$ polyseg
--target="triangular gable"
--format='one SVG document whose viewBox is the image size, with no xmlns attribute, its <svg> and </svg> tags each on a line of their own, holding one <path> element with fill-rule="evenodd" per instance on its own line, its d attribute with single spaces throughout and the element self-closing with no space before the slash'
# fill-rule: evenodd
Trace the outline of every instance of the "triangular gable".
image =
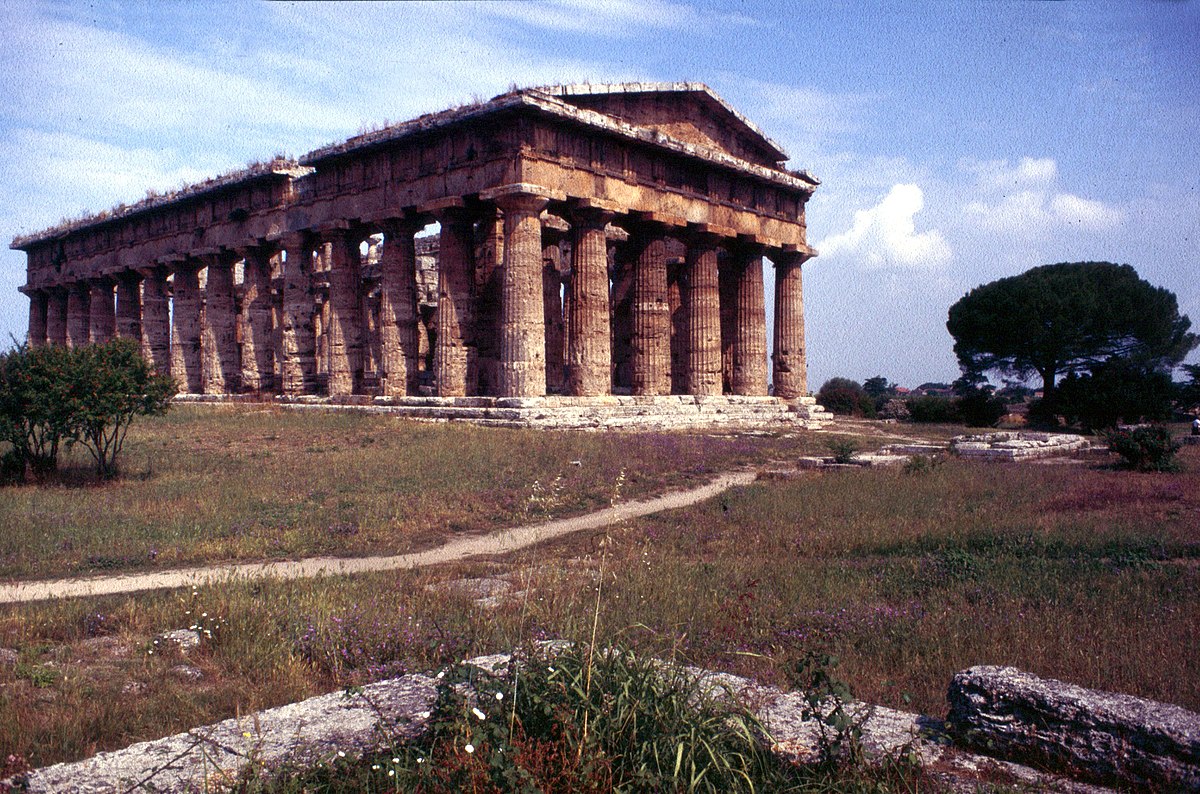
<svg viewBox="0 0 1200 794">
<path fill-rule="evenodd" d="M 786 152 L 703 83 L 622 83 L 618 84 L 586 84 L 553 86 L 536 89 L 573 105 L 619 118 L 631 124 L 658 131 L 683 142 L 709 147 L 750 162 L 769 167 L 777 167 L 788 159 Z"/>
</svg>

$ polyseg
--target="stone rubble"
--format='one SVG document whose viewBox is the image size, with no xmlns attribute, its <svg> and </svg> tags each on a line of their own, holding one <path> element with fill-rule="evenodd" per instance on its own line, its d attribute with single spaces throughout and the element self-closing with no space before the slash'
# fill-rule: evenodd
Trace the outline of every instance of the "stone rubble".
<svg viewBox="0 0 1200 794">
<path fill-rule="evenodd" d="M 980 785 L 1007 785 L 1030 790 L 1084 794 L 1103 794 L 1112 790 L 1085 781 L 1111 777 L 1103 769 L 1113 767 L 1112 737 L 1117 737 L 1125 759 L 1136 749 L 1171 761 L 1136 765 L 1138 778 L 1128 776 L 1135 764 L 1120 765 L 1117 783 L 1195 788 L 1200 784 L 1200 716 L 1176 707 L 1039 679 L 1009 668 L 980 667 L 958 673 L 952 685 L 949 724 L 927 716 L 854 702 L 845 707 L 861 730 L 862 746 L 869 761 L 901 757 L 916 760 L 944 792 L 978 792 Z M 345 692 L 332 693 L 95 756 L 84 761 L 56 764 L 1 783 L 23 786 L 25 791 L 73 794 L 126 791 L 142 787 L 157 791 L 188 792 L 229 790 L 249 768 L 266 773 L 380 751 L 417 738 L 425 731 L 436 696 L 438 676 L 408 675 Z M 766 727 L 776 751 L 799 762 L 818 760 L 823 745 L 822 728 L 803 693 L 785 691 L 730 674 L 687 667 L 711 696 L 735 698 L 753 710 Z M 464 662 L 483 671 L 500 671 L 514 659 L 510 654 L 491 654 Z M 1091 754 L 1071 755 L 1058 774 L 1038 771 L 1021 763 L 1053 757 L 1061 763 L 1065 752 L 1080 753 L 1091 746 Z M 1033 737 L 1049 748 L 1049 756 L 1005 737 Z"/>
<path fill-rule="evenodd" d="M 1086 450 L 1092 448 L 1092 441 L 1085 437 L 1077 435 L 1020 431 L 1011 431 L 959 436 L 953 439 L 950 446 L 952 452 L 962 458 L 1008 461 L 1048 457 Z"/>
</svg>

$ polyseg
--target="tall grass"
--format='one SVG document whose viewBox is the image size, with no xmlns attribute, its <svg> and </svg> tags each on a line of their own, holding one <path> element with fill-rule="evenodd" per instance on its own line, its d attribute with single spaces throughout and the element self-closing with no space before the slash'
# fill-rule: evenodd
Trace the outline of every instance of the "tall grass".
<svg viewBox="0 0 1200 794">
<path fill-rule="evenodd" d="M 199 589 L 0 607 L 0 647 L 19 651 L 18 663 L 0 668 L 0 757 L 37 765 L 82 756 L 253 710 L 407 671 L 435 669 L 471 655 L 513 649 L 534 640 L 559 638 L 674 658 L 787 686 L 798 662 L 815 652 L 840 656 L 839 674 L 866 701 L 942 715 L 949 676 L 973 664 L 1012 664 L 1042 675 L 1200 708 L 1200 683 L 1190 668 L 1200 652 L 1200 521 L 1200 451 L 1190 447 L 1180 455 L 1186 471 L 1176 475 L 1127 473 L 1098 466 L 994 465 L 954 461 L 920 472 L 853 470 L 762 482 L 694 507 L 564 539 L 500 559 L 412 571 L 299 581 L 227 581 Z M 545 443 L 573 455 L 541 470 L 510 462 L 528 481 L 512 497 L 505 516 L 554 514 L 574 497 L 554 479 L 572 477 L 570 461 L 588 455 L 590 499 L 610 502 L 623 465 L 633 466 L 621 495 L 662 475 L 638 473 L 631 440 L 623 436 L 611 470 L 599 460 L 595 437 L 558 441 L 551 434 Z M 747 440 L 729 438 L 723 448 L 685 439 L 662 442 L 659 460 L 695 454 L 694 466 L 715 466 L 716 453 L 762 460 L 785 452 L 784 440 L 767 438 L 750 453 L 733 449 Z M 211 633 L 187 656 L 154 640 L 160 633 L 202 623 Z M 484 604 L 466 587 L 446 587 L 447 582 L 484 577 L 509 581 L 510 594 Z M 348 425 L 346 439 L 379 434 L 373 424 L 337 417 Z M 200 443 L 205 421 L 169 416 Z M 220 419 L 243 432 L 264 419 Z M 200 670 L 198 681 L 181 673 L 180 664 Z M 270 432 L 287 436 L 290 420 Z M 352 494 L 370 489 L 366 476 Z"/>
</svg>

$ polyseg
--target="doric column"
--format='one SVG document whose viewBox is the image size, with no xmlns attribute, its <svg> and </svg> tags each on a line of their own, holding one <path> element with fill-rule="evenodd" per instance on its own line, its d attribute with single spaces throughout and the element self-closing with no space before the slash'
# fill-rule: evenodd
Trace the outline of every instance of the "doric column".
<svg viewBox="0 0 1200 794">
<path fill-rule="evenodd" d="M 429 208 L 441 225 L 440 247 L 438 265 L 438 307 L 436 321 L 435 371 L 437 395 L 447 397 L 466 396 L 475 392 L 476 347 L 474 343 L 474 314 L 472 310 L 471 287 L 473 279 L 474 240 L 472 219 L 457 198 Z"/>
<path fill-rule="evenodd" d="M 76 283 L 68 286 L 67 313 L 67 344 L 73 348 L 84 346 L 90 342 L 90 314 L 89 307 L 91 290 L 87 283 Z"/>
<path fill-rule="evenodd" d="M 176 265 L 173 276 L 171 366 L 170 372 L 180 391 L 195 394 L 203 391 L 203 378 L 201 356 L 201 325 L 202 301 L 199 284 L 199 271 L 202 265 L 197 260 L 189 259 Z"/>
<path fill-rule="evenodd" d="M 732 392 L 739 395 L 767 395 L 765 306 L 761 246 L 743 245 L 738 247 L 735 256 L 734 271 L 737 275 L 736 312 L 736 323 L 733 352 L 734 360 Z"/>
<path fill-rule="evenodd" d="M 626 243 L 613 246 L 613 265 L 610 310 L 613 386 L 631 390 L 633 382 L 632 346 L 633 328 L 633 312 L 636 260 L 636 253 L 630 243 Z"/>
<path fill-rule="evenodd" d="M 234 290 L 233 261 L 230 254 L 224 253 L 206 257 L 207 268 L 205 294 L 205 308 L 202 314 L 202 337 L 201 344 L 203 367 L 203 389 L 206 394 L 236 393 L 239 389 L 240 367 L 237 346 L 237 319 Z"/>
<path fill-rule="evenodd" d="M 310 243 L 304 234 L 297 233 L 286 236 L 283 241 L 285 251 L 281 340 L 282 356 L 281 369 L 283 394 L 292 396 L 313 392 L 316 380 L 315 339 L 313 321 L 314 301 L 312 281 L 312 251 Z"/>
<path fill-rule="evenodd" d="M 637 223 L 630 228 L 630 244 L 635 249 L 632 337 L 632 390 L 635 395 L 661 395 L 670 393 L 670 310 L 667 289 L 667 270 L 665 258 L 665 236 L 662 226 L 650 223 Z"/>
<path fill-rule="evenodd" d="M 560 244 L 563 237 L 563 230 L 547 227 L 542 230 L 542 294 L 544 325 L 545 375 L 547 393 L 559 393 L 563 390 L 565 363 L 566 321 L 564 314 L 563 291 L 563 280 L 560 268 L 562 254 Z"/>
<path fill-rule="evenodd" d="M 381 283 L 380 310 L 381 384 L 383 394 L 389 396 L 403 396 L 416 393 L 419 383 L 419 366 L 418 311 L 416 293 L 416 259 L 414 235 L 424 224 L 417 219 L 389 220 L 383 227 L 385 237 L 380 262 L 380 279 Z"/>
<path fill-rule="evenodd" d="M 105 342 L 112 338 L 115 332 L 116 323 L 114 307 L 114 293 L 113 282 L 107 279 L 99 279 L 92 281 L 90 289 L 89 315 L 90 319 L 90 337 L 93 342 Z"/>
<path fill-rule="evenodd" d="M 572 273 L 568 303 L 567 393 L 576 396 L 609 395 L 612 385 L 612 355 L 607 244 L 605 228 L 615 215 L 610 209 L 596 206 L 578 206 L 570 214 L 572 241 Z"/>
<path fill-rule="evenodd" d="M 722 390 L 721 341 L 718 260 L 719 236 L 697 232 L 688 238 L 687 260 L 688 282 L 685 296 L 687 339 L 686 391 L 694 395 L 720 395 Z"/>
<path fill-rule="evenodd" d="M 50 344 L 65 345 L 67 341 L 67 307 L 68 295 L 67 291 L 61 288 L 54 288 L 49 291 L 48 298 L 47 321 L 47 339 Z"/>
<path fill-rule="evenodd" d="M 268 391 L 274 386 L 274 366 L 273 311 L 271 291 L 271 261 L 274 251 L 269 247 L 254 247 L 239 252 L 244 256 L 242 308 L 245 332 L 243 336 L 241 355 L 241 385 L 244 390 L 253 392 Z"/>
<path fill-rule="evenodd" d="M 130 271 L 122 274 L 117 278 L 116 307 L 116 332 L 119 337 L 134 340 L 140 344 L 142 336 L 142 312 L 141 275 L 135 271 Z"/>
<path fill-rule="evenodd" d="M 498 396 L 521 397 L 542 396 L 546 393 L 545 356 L 545 321 L 543 300 L 542 247 L 540 212 L 548 202 L 548 197 L 530 185 L 511 185 L 485 192 L 480 197 L 495 202 L 504 213 L 504 246 L 501 285 L 500 357 L 497 388 Z"/>
<path fill-rule="evenodd" d="M 785 399 L 793 399 L 807 394 L 807 378 L 801 266 L 810 256 L 805 252 L 785 252 L 775 258 L 775 283 L 773 365 L 773 380 L 775 396 Z"/>
<path fill-rule="evenodd" d="M 171 350 L 172 328 L 166 269 L 161 267 L 153 267 L 142 272 L 141 308 L 142 312 L 140 325 L 142 354 L 160 373 L 170 372 L 172 363 Z"/>
<path fill-rule="evenodd" d="M 357 231 L 337 230 L 324 235 L 324 240 L 330 244 L 329 289 L 329 302 L 330 310 L 328 336 L 330 366 L 328 391 L 331 396 L 351 395 L 360 390 L 363 358 L 363 339 L 362 304 L 360 292 L 361 276 L 360 235 Z"/>
<path fill-rule="evenodd" d="M 48 304 L 48 297 L 46 291 L 34 290 L 27 293 L 30 301 L 27 342 L 30 346 L 44 346 L 47 342 Z"/>
<path fill-rule="evenodd" d="M 686 310 L 683 294 L 686 288 L 687 276 L 685 272 L 685 261 L 667 258 L 667 289 L 670 320 L 670 394 L 687 394 L 687 354 L 688 338 Z"/>
</svg>

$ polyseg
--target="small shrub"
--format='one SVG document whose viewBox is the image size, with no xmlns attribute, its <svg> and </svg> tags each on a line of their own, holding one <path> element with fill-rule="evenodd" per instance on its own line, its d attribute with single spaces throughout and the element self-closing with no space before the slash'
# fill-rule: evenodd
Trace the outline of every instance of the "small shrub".
<svg viewBox="0 0 1200 794">
<path fill-rule="evenodd" d="M 834 463 L 847 464 L 851 463 L 859 448 L 857 443 L 854 439 L 846 437 L 834 437 L 826 440 L 825 444 L 832 454 Z"/>
<path fill-rule="evenodd" d="M 817 394 L 817 400 L 821 405 L 834 414 L 875 418 L 875 399 L 865 392 L 861 384 L 848 378 L 836 377 L 825 382 Z"/>
<path fill-rule="evenodd" d="M 903 465 L 902 469 L 905 474 L 916 475 L 928 474 L 945 462 L 941 456 L 935 455 L 911 455 Z"/>
<path fill-rule="evenodd" d="M 1180 470 L 1174 457 L 1182 445 L 1172 438 L 1168 429 L 1159 425 L 1151 425 L 1115 430 L 1104 434 L 1110 450 L 1124 458 L 1128 467 L 1140 471 L 1160 471 L 1171 472 Z"/>
</svg>

